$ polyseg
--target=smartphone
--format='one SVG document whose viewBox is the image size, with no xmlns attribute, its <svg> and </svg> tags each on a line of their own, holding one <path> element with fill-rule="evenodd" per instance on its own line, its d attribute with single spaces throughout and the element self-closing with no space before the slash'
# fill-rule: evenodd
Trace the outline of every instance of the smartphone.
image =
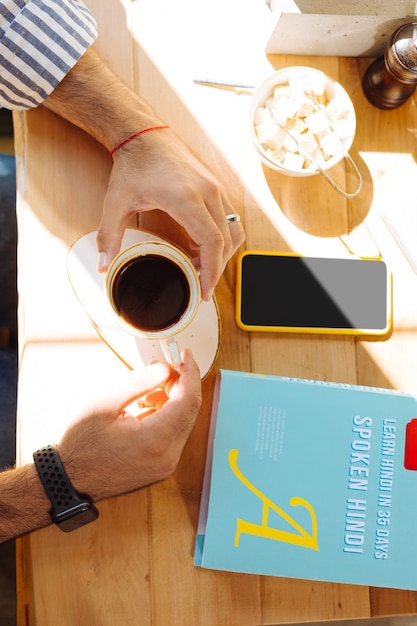
<svg viewBox="0 0 417 626">
<path fill-rule="evenodd" d="M 287 332 L 382 336 L 390 331 L 392 320 L 392 277 L 386 264 L 382 259 L 308 257 L 300 255 L 269 252 L 246 251 L 237 258 L 236 321 L 240 328 L 251 331 Z"/>
</svg>

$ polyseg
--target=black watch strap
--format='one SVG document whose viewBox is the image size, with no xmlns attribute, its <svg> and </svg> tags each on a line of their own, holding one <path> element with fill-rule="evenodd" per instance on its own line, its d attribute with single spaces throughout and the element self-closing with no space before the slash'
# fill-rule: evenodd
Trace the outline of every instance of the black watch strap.
<svg viewBox="0 0 417 626">
<path fill-rule="evenodd" d="M 65 530 L 70 530 L 83 525 L 92 521 L 98 517 L 98 512 L 89 497 L 76 491 L 73 486 L 65 470 L 55 444 L 51 444 L 33 453 L 34 462 L 41 481 L 52 506 L 51 513 L 52 521 Z M 68 522 L 75 517 L 79 518 L 77 524 L 68 524 Z"/>
</svg>

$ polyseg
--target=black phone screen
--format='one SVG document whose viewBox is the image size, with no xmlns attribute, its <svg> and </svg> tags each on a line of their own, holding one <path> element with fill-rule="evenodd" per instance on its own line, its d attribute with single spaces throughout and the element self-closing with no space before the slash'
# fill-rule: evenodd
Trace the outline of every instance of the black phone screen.
<svg viewBox="0 0 417 626">
<path fill-rule="evenodd" d="M 262 330 L 297 329 L 333 332 L 340 331 L 382 333 L 387 331 L 390 323 L 390 283 L 388 269 L 384 261 L 368 259 L 320 258 L 270 253 L 249 253 L 242 254 L 239 260 L 237 294 L 237 320 L 239 325 L 246 328 Z"/>
</svg>

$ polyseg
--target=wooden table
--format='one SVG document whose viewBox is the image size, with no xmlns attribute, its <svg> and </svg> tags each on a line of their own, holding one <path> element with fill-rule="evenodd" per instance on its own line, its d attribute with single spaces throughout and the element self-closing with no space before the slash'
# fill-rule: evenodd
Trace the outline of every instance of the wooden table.
<svg viewBox="0 0 417 626">
<path fill-rule="evenodd" d="M 231 261 L 216 291 L 221 314 L 222 334 L 220 352 L 214 369 L 203 385 L 205 403 L 176 473 L 169 480 L 127 496 L 100 503 L 100 520 L 67 536 L 51 526 L 18 541 L 19 624 L 43 626 L 116 626 L 201 626 L 278 624 L 417 614 L 417 593 L 198 570 L 193 565 L 193 545 L 196 531 L 214 377 L 219 367 L 266 373 L 417 390 L 415 359 L 417 352 L 417 278 L 379 216 L 384 203 L 416 202 L 417 109 L 414 98 L 397 111 L 385 112 L 373 108 L 363 97 L 360 81 L 370 59 L 322 57 L 264 56 L 264 8 L 250 0 L 215 0 L 203 4 L 184 0 L 147 0 L 104 3 L 89 1 L 101 29 L 96 48 L 119 75 L 150 101 L 158 113 L 222 181 L 246 228 L 248 248 L 342 256 L 351 248 L 355 253 L 374 255 L 380 250 L 395 274 L 394 332 L 388 341 L 368 342 L 347 337 L 249 334 L 239 330 L 233 321 L 234 265 Z M 72 240 L 98 227 L 111 161 L 105 150 L 81 132 L 41 108 L 14 116 L 18 165 L 20 379 L 18 417 L 18 462 L 30 462 L 32 450 L 57 439 L 82 407 L 125 367 L 99 338 L 73 294 L 66 275 L 65 257 Z M 359 122 L 352 152 L 365 180 L 362 193 L 348 202 L 318 176 L 303 180 L 283 176 L 262 166 L 251 144 L 248 131 L 249 96 L 193 84 L 195 75 L 258 83 L 276 68 L 296 64 L 316 66 L 340 81 L 352 97 Z M 175 239 L 175 226 L 162 216 L 147 216 L 139 225 Z"/>
</svg>

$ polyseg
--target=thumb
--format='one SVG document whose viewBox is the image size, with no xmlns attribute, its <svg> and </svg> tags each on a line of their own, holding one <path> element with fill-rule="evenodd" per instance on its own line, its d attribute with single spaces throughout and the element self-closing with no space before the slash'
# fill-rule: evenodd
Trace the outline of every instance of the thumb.
<svg viewBox="0 0 417 626">
<path fill-rule="evenodd" d="M 145 395 L 165 385 L 172 375 L 172 369 L 167 363 L 161 362 L 157 362 L 143 368 L 134 370 L 126 371 L 123 376 L 119 378 L 114 388 L 108 390 L 104 397 L 99 400 L 99 406 L 96 405 L 96 410 L 116 416 L 120 414 L 126 406 Z"/>
<path fill-rule="evenodd" d="M 127 217 L 125 220 L 121 219 L 116 209 L 110 207 L 109 203 L 105 202 L 101 221 L 97 235 L 96 242 L 98 253 L 98 259 L 97 268 L 99 272 L 105 272 L 114 258 L 119 253 L 124 232 L 128 222 Z"/>
</svg>

